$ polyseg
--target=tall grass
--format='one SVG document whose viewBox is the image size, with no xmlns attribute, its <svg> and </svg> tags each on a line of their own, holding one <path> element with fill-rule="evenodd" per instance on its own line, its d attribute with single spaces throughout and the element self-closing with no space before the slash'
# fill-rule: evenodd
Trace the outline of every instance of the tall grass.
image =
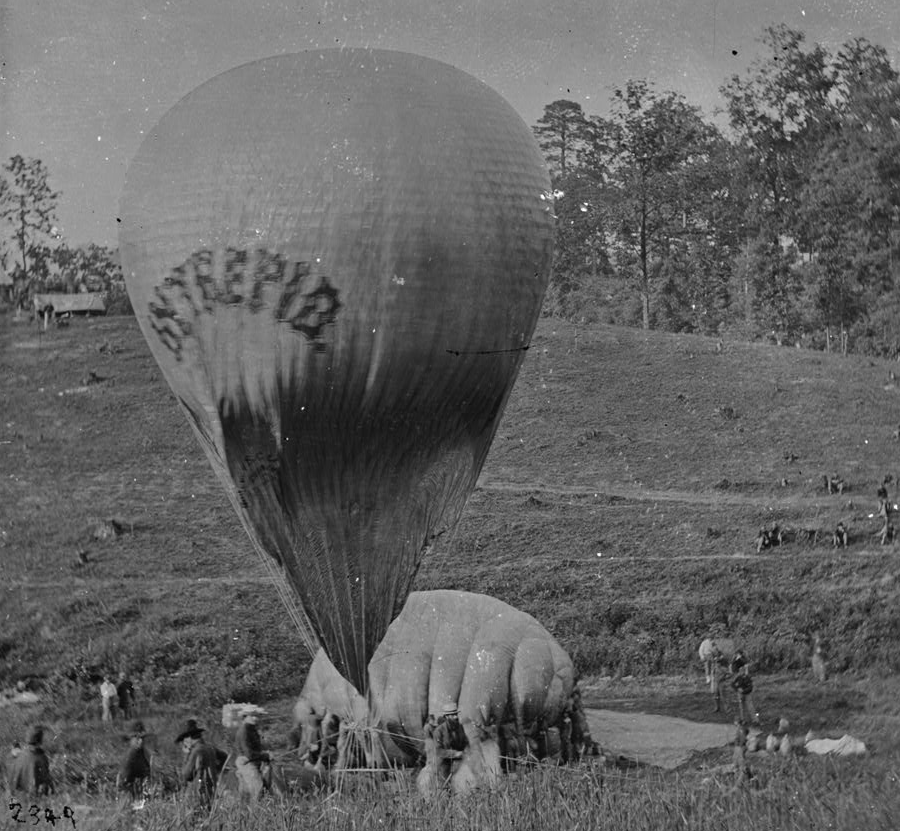
<svg viewBox="0 0 900 831">
<path fill-rule="evenodd" d="M 809 758 L 766 764 L 753 785 L 736 786 L 730 772 L 682 775 L 648 771 L 625 772 L 598 767 L 570 768 L 544 766 L 504 778 L 496 790 L 424 800 L 416 793 L 411 774 L 349 779 L 337 790 L 281 798 L 265 797 L 257 804 L 242 803 L 232 792 L 220 792 L 209 817 L 198 817 L 189 801 L 176 794 L 149 800 L 145 808 L 132 817 L 128 806 L 108 797 L 87 805 L 81 804 L 78 826 L 82 830 L 134 826 L 149 831 L 198 827 L 224 831 L 366 831 L 370 829 L 432 829 L 436 831 L 545 831 L 549 829 L 603 829 L 607 831 L 660 831 L 682 829 L 693 831 L 759 831 L 763 829 L 790 829 L 796 831 L 895 829 L 900 810 L 897 769 L 876 771 L 869 765 Z"/>
</svg>

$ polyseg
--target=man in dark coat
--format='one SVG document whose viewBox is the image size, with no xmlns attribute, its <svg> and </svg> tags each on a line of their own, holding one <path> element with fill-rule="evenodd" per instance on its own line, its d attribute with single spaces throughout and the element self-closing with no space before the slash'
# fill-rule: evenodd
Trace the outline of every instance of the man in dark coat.
<svg viewBox="0 0 900 831">
<path fill-rule="evenodd" d="M 119 673 L 116 689 L 118 700 L 118 706 L 121 711 L 124 718 L 129 720 L 132 716 L 132 712 L 134 703 L 135 693 L 133 684 L 124 672 Z"/>
<path fill-rule="evenodd" d="M 140 809 L 143 805 L 145 787 L 149 782 L 151 771 L 150 758 L 145 743 L 147 733 L 142 721 L 135 721 L 130 724 L 125 736 L 129 743 L 128 750 L 120 768 L 116 781 L 118 789 L 130 796 L 133 809 Z"/>
<path fill-rule="evenodd" d="M 176 739 L 176 744 L 181 744 L 186 757 L 181 769 L 181 778 L 186 785 L 193 785 L 199 806 L 207 811 L 211 808 L 219 776 L 228 755 L 223 751 L 206 742 L 203 736 L 204 731 L 194 719 L 188 719 Z"/>
<path fill-rule="evenodd" d="M 14 792 L 20 791 L 32 796 L 45 796 L 54 792 L 54 786 L 50 774 L 48 757 L 42 746 L 43 736 L 43 727 L 35 726 L 30 729 L 26 737 L 25 746 L 15 757 L 9 781 L 10 790 Z"/>
</svg>

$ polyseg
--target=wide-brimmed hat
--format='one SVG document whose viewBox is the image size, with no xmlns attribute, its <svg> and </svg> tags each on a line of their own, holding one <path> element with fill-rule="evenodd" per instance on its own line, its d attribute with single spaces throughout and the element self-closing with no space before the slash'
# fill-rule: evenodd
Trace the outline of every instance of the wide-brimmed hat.
<svg viewBox="0 0 900 831">
<path fill-rule="evenodd" d="M 129 723 L 124 734 L 126 738 L 139 737 L 143 738 L 148 735 L 143 722 L 139 720 L 134 721 Z"/>
<path fill-rule="evenodd" d="M 31 745 L 38 745 L 42 743 L 43 739 L 43 727 L 39 726 L 33 726 L 28 731 L 26 735 L 25 742 Z"/>
<path fill-rule="evenodd" d="M 175 740 L 176 744 L 181 742 L 186 738 L 198 738 L 204 731 L 204 729 L 200 727 L 195 719 L 187 719 L 184 723 L 181 731 Z"/>
<path fill-rule="evenodd" d="M 454 715 L 458 714 L 458 710 L 456 702 L 450 702 L 442 705 L 442 715 Z"/>
</svg>

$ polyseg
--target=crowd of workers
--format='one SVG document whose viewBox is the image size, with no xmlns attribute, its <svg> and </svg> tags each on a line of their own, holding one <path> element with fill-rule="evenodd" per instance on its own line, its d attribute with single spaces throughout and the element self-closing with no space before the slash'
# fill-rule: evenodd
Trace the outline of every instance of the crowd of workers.
<svg viewBox="0 0 900 831">
<path fill-rule="evenodd" d="M 239 794 L 254 801 L 266 792 L 280 793 L 282 788 L 272 756 L 264 747 L 258 726 L 258 708 L 249 706 L 242 710 L 230 754 L 205 739 L 204 730 L 195 719 L 188 719 L 174 737 L 175 744 L 180 746 L 184 757 L 178 773 L 180 784 L 198 810 L 209 811 L 223 773 L 230 758 Z M 157 737 L 149 734 L 142 719 L 129 719 L 118 733 L 127 743 L 116 777 L 116 789 L 133 810 L 141 810 L 148 795 L 153 767 L 151 747 L 155 747 Z M 14 746 L 8 778 L 9 790 L 36 798 L 53 794 L 55 790 L 47 754 L 43 747 L 44 727 L 34 726 L 26 733 L 24 746 Z M 438 719 L 431 717 L 425 726 L 426 748 L 440 784 L 447 787 L 451 775 L 468 746 L 469 740 L 460 720 L 457 706 L 454 702 L 445 704 Z M 567 708 L 555 751 L 561 760 L 568 761 L 598 752 L 591 738 L 580 693 L 576 688 Z M 135 693 L 133 685 L 123 673 L 115 686 L 106 675 L 100 685 L 101 720 L 116 722 L 121 717 L 133 715 Z M 327 753 L 338 733 L 337 726 L 323 723 L 317 744 L 307 750 L 301 760 L 308 766 L 333 763 L 337 755 Z"/>
<path fill-rule="evenodd" d="M 819 529 L 794 529 L 790 531 L 781 528 L 777 523 L 769 527 L 765 527 L 760 530 L 754 542 L 757 553 L 785 544 L 788 540 L 803 541 L 816 546 L 822 533 Z M 877 507 L 875 513 L 868 516 L 878 518 L 881 526 L 875 536 L 882 546 L 894 541 L 894 528 L 892 524 L 892 516 L 896 507 L 889 498 L 887 484 L 893 480 L 893 476 L 887 476 L 877 491 Z M 832 548 L 847 548 L 850 540 L 849 528 L 841 519 L 831 533 Z M 828 493 L 843 493 L 845 486 L 844 480 L 825 476 L 825 480 Z"/>
</svg>

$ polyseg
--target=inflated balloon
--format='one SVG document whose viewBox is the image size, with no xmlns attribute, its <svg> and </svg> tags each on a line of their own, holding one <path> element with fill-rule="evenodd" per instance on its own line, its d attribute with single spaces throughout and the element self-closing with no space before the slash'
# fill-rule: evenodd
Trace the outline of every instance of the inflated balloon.
<svg viewBox="0 0 900 831">
<path fill-rule="evenodd" d="M 311 648 L 320 642 L 344 676 L 364 692 L 368 660 L 406 598 L 425 549 L 456 522 L 478 475 L 532 334 L 548 279 L 553 226 L 546 169 L 528 127 L 502 98 L 479 81 L 448 65 L 404 53 L 347 49 L 277 56 L 242 66 L 218 76 L 187 95 L 149 133 L 128 171 L 121 209 L 120 246 L 127 287 L 144 335 L 256 546 L 277 566 L 299 603 L 299 619 Z"/>
</svg>

